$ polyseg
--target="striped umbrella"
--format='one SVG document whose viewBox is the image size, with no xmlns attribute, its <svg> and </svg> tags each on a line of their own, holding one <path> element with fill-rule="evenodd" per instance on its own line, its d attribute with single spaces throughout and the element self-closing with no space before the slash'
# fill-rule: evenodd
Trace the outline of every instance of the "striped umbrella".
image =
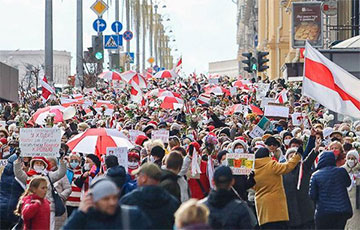
<svg viewBox="0 0 360 230">
<path fill-rule="evenodd" d="M 89 154 L 95 154 L 100 157 L 102 154 L 106 154 L 106 147 L 127 147 L 128 149 L 134 147 L 131 143 L 127 138 L 127 137 L 117 130 L 113 129 L 97 128 L 91 128 L 82 133 L 75 136 L 70 140 L 66 143 L 73 152 L 79 152 Z"/>
<path fill-rule="evenodd" d="M 215 86 L 205 89 L 205 93 L 209 94 L 214 93 L 216 95 L 223 95 L 224 93 L 228 96 L 230 95 L 230 91 L 224 88 L 225 87 L 218 86 Z"/>
<path fill-rule="evenodd" d="M 180 76 L 173 70 L 164 70 L 162 71 L 157 72 L 154 76 L 154 78 L 175 78 Z"/>
<path fill-rule="evenodd" d="M 177 97 L 163 96 L 158 99 L 162 101 L 162 103 L 160 105 L 161 108 L 166 109 L 178 109 L 183 107 L 184 105 L 184 101 L 181 99 Z"/>
<path fill-rule="evenodd" d="M 112 80 L 122 80 L 122 78 L 120 74 L 120 73 L 113 71 L 106 71 L 102 73 L 97 77 L 102 78 L 105 80 L 111 81 Z"/>
</svg>

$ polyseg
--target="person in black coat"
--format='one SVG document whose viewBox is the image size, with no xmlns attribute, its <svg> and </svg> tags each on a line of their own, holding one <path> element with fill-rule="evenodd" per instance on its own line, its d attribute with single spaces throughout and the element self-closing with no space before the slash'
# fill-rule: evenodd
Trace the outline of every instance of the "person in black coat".
<svg viewBox="0 0 360 230">
<path fill-rule="evenodd" d="M 235 183 L 231 170 L 228 166 L 220 166 L 215 170 L 214 174 L 214 178 L 215 190 L 211 190 L 210 195 L 199 202 L 203 203 L 210 209 L 209 222 L 210 226 L 214 229 L 252 229 L 256 224 L 256 218 L 252 212 L 247 205 L 246 202 L 235 198 L 232 194 L 231 190 L 231 186 Z"/>
<path fill-rule="evenodd" d="M 18 216 L 15 216 L 14 211 L 17 205 L 19 198 L 24 191 L 24 188 L 20 184 L 15 178 L 13 168 L 13 164 L 15 160 L 19 157 L 15 154 L 14 154 L 8 158 L 8 162 L 3 171 L 0 182 L 0 229 L 6 229 L 10 228 L 16 224 L 18 220 Z M 28 165 L 30 161 L 28 158 L 24 158 L 22 162 Z"/>
<path fill-rule="evenodd" d="M 345 226 L 348 219 L 352 217 L 352 208 L 347 189 L 351 184 L 351 180 L 345 168 L 337 168 L 336 165 L 335 154 L 331 151 L 321 153 L 317 167 L 317 171 L 311 177 L 309 194 L 311 198 L 315 203 L 316 210 L 315 211 L 315 224 L 317 229 L 344 229 Z"/>
<path fill-rule="evenodd" d="M 142 211 L 144 212 L 151 222 L 150 227 L 152 229 L 172 229 L 174 224 L 174 213 L 179 208 L 180 202 L 173 196 L 169 194 L 166 190 L 159 186 L 160 181 L 162 173 L 160 169 L 156 164 L 152 163 L 145 163 L 139 168 L 133 171 L 132 174 L 137 175 L 138 188 L 121 198 L 120 203 L 121 204 L 136 206 Z"/>
<path fill-rule="evenodd" d="M 181 177 L 177 175 L 180 171 L 182 167 L 183 161 L 183 159 L 180 153 L 176 152 L 171 152 L 168 156 L 165 163 L 166 167 L 167 168 L 163 170 L 161 179 L 160 186 L 166 190 L 172 195 L 178 199 L 178 201 L 181 201 L 181 191 L 180 186 L 178 183 L 178 179 Z"/>
<path fill-rule="evenodd" d="M 90 191 L 81 202 L 78 210 L 75 210 L 69 218 L 63 227 L 64 230 L 71 229 L 147 229 L 150 225 L 149 219 L 137 208 L 124 205 L 119 206 L 118 201 L 118 193 L 119 191 L 114 182 L 113 182 L 108 178 L 103 177 L 94 181 L 90 187 Z"/>
</svg>

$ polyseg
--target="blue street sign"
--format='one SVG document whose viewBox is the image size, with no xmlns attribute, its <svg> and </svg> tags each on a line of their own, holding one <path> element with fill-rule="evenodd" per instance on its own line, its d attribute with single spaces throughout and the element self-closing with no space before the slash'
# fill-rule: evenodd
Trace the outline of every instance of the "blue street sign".
<svg viewBox="0 0 360 230">
<path fill-rule="evenodd" d="M 134 62 L 134 59 L 135 57 L 133 52 L 126 52 L 127 57 L 128 57 L 131 64 L 135 63 Z"/>
<path fill-rule="evenodd" d="M 133 37 L 133 33 L 130 31 L 125 31 L 123 35 L 124 36 L 124 40 L 128 41 L 132 39 Z"/>
<path fill-rule="evenodd" d="M 123 44 L 122 39 L 122 35 L 105 35 L 104 38 L 104 48 L 107 49 L 118 49 Z"/>
<path fill-rule="evenodd" d="M 163 67 L 162 66 L 161 71 L 165 70 L 165 67 Z"/>
<path fill-rule="evenodd" d="M 112 23 L 111 28 L 115 33 L 118 33 L 122 30 L 123 26 L 119 21 L 114 21 L 116 22 Z"/>
<path fill-rule="evenodd" d="M 154 68 L 153 69 L 157 72 L 160 70 L 160 67 L 156 65 L 152 67 Z"/>
<path fill-rule="evenodd" d="M 93 23 L 93 27 L 96 32 L 103 32 L 106 28 L 106 24 L 105 20 L 104 20 L 100 18 L 96 19 Z"/>
</svg>

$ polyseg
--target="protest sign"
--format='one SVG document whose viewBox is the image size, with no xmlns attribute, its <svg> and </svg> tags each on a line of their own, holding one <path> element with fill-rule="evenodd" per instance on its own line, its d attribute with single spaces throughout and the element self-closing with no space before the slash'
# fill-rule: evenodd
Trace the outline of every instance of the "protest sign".
<svg viewBox="0 0 360 230">
<path fill-rule="evenodd" d="M 0 121 L 0 128 L 5 128 L 6 124 L 6 121 Z"/>
<path fill-rule="evenodd" d="M 129 137 L 130 135 L 129 141 L 134 144 L 136 140 L 136 138 L 140 135 L 145 135 L 145 133 L 141 131 L 137 130 L 129 130 Z"/>
<path fill-rule="evenodd" d="M 260 137 L 264 135 L 265 131 L 258 126 L 255 126 L 251 132 L 249 134 L 250 137 L 253 138 Z"/>
<path fill-rule="evenodd" d="M 231 86 L 230 91 L 231 96 L 232 96 L 236 95 L 237 91 L 237 87 L 232 87 Z"/>
<path fill-rule="evenodd" d="M 250 137 L 254 138 L 263 136 L 266 130 L 271 130 L 273 129 L 273 125 L 269 119 L 265 117 L 263 117 L 253 129 L 249 134 Z"/>
<path fill-rule="evenodd" d="M 128 168 L 128 148 L 126 147 L 107 147 L 106 150 L 106 154 L 107 156 L 112 155 L 116 156 L 118 159 L 119 165 L 124 167 L 127 172 Z"/>
<path fill-rule="evenodd" d="M 264 116 L 268 117 L 281 118 L 288 118 L 289 114 L 289 107 L 275 104 L 271 103 L 269 103 L 265 108 Z"/>
<path fill-rule="evenodd" d="M 20 131 L 19 145 L 21 152 L 21 156 L 24 157 L 28 156 L 31 157 L 35 156 L 54 157 L 58 157 L 61 144 L 61 133 L 60 129 L 54 128 L 21 128 Z"/>
<path fill-rule="evenodd" d="M 275 98 L 263 97 L 261 100 L 260 108 L 261 106 L 261 108 L 265 108 L 269 103 L 273 103 L 275 102 Z"/>
<path fill-rule="evenodd" d="M 265 97 L 270 88 L 270 84 L 264 83 L 259 83 L 257 84 L 258 88 L 256 90 L 256 100 L 260 100 L 264 97 Z"/>
<path fill-rule="evenodd" d="M 163 143 L 168 143 L 169 141 L 169 131 L 165 129 L 162 129 L 158 130 L 153 130 L 152 133 L 151 139 L 154 140 L 159 139 L 163 141 Z"/>
<path fill-rule="evenodd" d="M 209 84 L 212 84 L 217 85 L 219 83 L 219 79 L 217 78 L 210 78 L 209 80 Z"/>
<path fill-rule="evenodd" d="M 291 115 L 292 119 L 292 124 L 295 126 L 300 126 L 302 124 L 304 117 L 302 113 L 295 113 Z"/>
<path fill-rule="evenodd" d="M 254 168 L 255 156 L 254 154 L 243 154 L 233 153 L 229 153 L 226 155 L 226 159 L 228 163 L 228 165 L 231 169 L 234 175 L 249 175 Z"/>
</svg>

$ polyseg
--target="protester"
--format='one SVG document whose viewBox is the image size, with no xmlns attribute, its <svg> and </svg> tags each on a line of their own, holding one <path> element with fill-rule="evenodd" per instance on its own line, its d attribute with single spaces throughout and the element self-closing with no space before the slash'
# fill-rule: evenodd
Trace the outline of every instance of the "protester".
<svg viewBox="0 0 360 230">
<path fill-rule="evenodd" d="M 352 150 L 347 153 L 346 159 L 346 163 L 341 167 L 345 168 L 349 175 L 351 180 L 351 184 L 348 188 L 349 197 L 350 199 L 353 211 L 353 216 L 348 220 L 346 224 L 345 229 L 357 229 L 360 224 L 360 195 L 359 197 L 360 191 L 360 169 L 359 154 L 356 150 Z"/>
<path fill-rule="evenodd" d="M 330 151 L 326 151 L 321 154 L 317 167 L 317 171 L 311 176 L 309 195 L 314 202 L 316 207 L 315 218 L 316 229 L 344 229 L 345 226 L 348 219 L 353 216 L 352 209 L 347 189 L 351 184 L 351 180 L 347 172 L 344 168 L 336 168 L 336 161 L 334 152 Z"/>
<path fill-rule="evenodd" d="M 187 193 L 188 189 L 188 187 L 182 188 L 180 188 L 180 184 L 178 182 L 180 178 L 178 175 L 181 169 L 183 163 L 183 159 L 181 155 L 177 152 L 171 152 L 167 157 L 165 163 L 166 168 L 162 171 L 161 181 L 159 185 L 180 201 L 181 201 L 181 197 L 185 196 L 184 192 Z"/>
<path fill-rule="evenodd" d="M 255 202 L 258 221 L 261 229 L 286 229 L 287 225 L 286 223 L 289 219 L 288 211 L 285 192 L 283 186 L 283 182 L 282 175 L 290 172 L 294 169 L 301 158 L 298 152 L 286 163 L 279 163 L 271 159 L 270 152 L 267 148 L 259 148 L 255 154 L 255 176 L 254 178 L 256 182 L 255 189 Z M 271 143 L 267 146 L 279 146 Z"/>
<path fill-rule="evenodd" d="M 179 208 L 175 213 L 175 223 L 176 229 L 190 230 L 193 229 L 211 229 L 208 223 L 209 211 L 207 207 L 195 199 L 191 199 L 181 204 Z"/>
<path fill-rule="evenodd" d="M 78 153 L 72 152 L 69 157 L 69 166 L 67 170 L 66 174 L 71 185 L 71 193 L 66 202 L 67 213 L 69 217 L 70 216 L 72 212 L 78 208 L 80 204 L 80 201 L 82 190 L 83 189 L 76 186 L 75 181 L 80 177 L 82 173 L 81 162 L 82 158 L 80 154 Z"/>
<path fill-rule="evenodd" d="M 46 196 L 48 189 L 47 181 L 45 177 L 39 176 L 40 177 L 35 177 L 29 182 L 29 186 L 20 198 L 16 209 L 15 214 L 19 216 L 23 219 L 23 230 L 34 229 L 50 229 L 50 202 L 46 198 Z"/>
<path fill-rule="evenodd" d="M 233 195 L 231 189 L 235 182 L 232 172 L 230 168 L 226 166 L 220 166 L 215 170 L 213 182 L 215 186 L 215 189 L 210 191 L 210 195 L 200 202 L 203 203 L 210 209 L 209 223 L 212 229 L 252 229 L 256 224 L 256 219 L 252 212 L 245 202 L 237 199 Z"/>
<path fill-rule="evenodd" d="M 137 176 L 137 182 L 139 187 L 130 193 L 121 198 L 120 204 L 130 205 L 134 205 L 136 206 L 147 215 L 151 222 L 151 229 L 171 229 L 174 224 L 174 213 L 178 208 L 180 204 L 178 200 L 167 192 L 166 190 L 159 186 L 160 181 L 162 173 L 160 169 L 156 164 L 148 162 L 143 165 L 132 173 Z"/>
<path fill-rule="evenodd" d="M 147 229 L 149 226 L 149 221 L 136 207 L 124 206 L 119 206 L 118 201 L 118 197 L 119 191 L 114 182 L 106 178 L 98 178 L 93 181 L 88 192 L 80 203 L 79 209 L 74 211 L 65 224 L 63 229 L 137 229 Z"/>
<path fill-rule="evenodd" d="M 74 183 L 78 187 L 82 189 L 82 196 L 87 191 L 93 179 L 95 179 L 98 175 L 100 171 L 101 162 L 97 156 L 93 154 L 87 154 L 85 158 L 85 163 L 83 167 L 83 172 L 81 176 L 76 179 Z"/>
</svg>

